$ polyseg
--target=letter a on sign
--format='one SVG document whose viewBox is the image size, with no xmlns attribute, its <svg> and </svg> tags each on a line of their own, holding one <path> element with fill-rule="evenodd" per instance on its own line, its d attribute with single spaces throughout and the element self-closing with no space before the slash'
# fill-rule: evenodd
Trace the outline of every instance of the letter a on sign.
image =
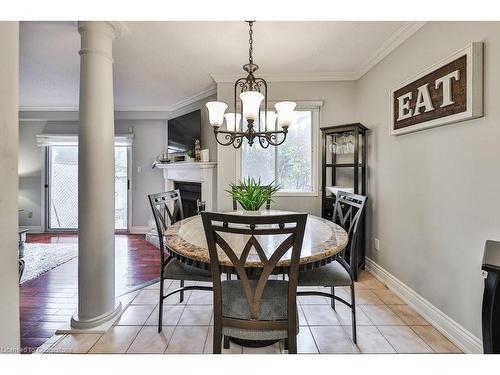
<svg viewBox="0 0 500 375">
<path fill-rule="evenodd" d="M 418 87 L 417 100 L 416 99 L 415 111 L 414 115 L 416 115 L 420 113 L 420 108 L 424 108 L 424 112 L 428 112 L 434 109 L 431 99 L 428 86 L 430 85 L 427 82 L 425 85 Z"/>
</svg>

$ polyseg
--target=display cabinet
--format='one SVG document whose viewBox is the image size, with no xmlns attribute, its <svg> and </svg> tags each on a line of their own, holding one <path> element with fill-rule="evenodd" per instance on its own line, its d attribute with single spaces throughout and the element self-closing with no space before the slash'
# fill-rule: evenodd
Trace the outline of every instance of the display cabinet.
<svg viewBox="0 0 500 375">
<path fill-rule="evenodd" d="M 359 123 L 354 123 L 322 128 L 322 217 L 331 220 L 335 201 L 335 195 L 338 190 L 350 192 L 367 196 L 367 139 L 366 134 L 368 130 L 365 126 Z M 365 233 L 366 211 L 362 219 L 361 223 L 358 252 L 357 267 L 352 267 L 356 276 L 358 268 L 364 268 L 365 258 Z"/>
</svg>

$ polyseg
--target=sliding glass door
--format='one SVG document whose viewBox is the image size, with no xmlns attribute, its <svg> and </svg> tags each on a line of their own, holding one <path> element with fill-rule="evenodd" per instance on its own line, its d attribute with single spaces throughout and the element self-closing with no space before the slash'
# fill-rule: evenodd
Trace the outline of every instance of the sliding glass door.
<svg viewBox="0 0 500 375">
<path fill-rule="evenodd" d="M 76 230 L 78 226 L 78 150 L 77 146 L 57 146 L 48 146 L 47 184 L 48 192 L 47 196 L 48 218 L 47 225 L 49 230 Z M 115 230 L 128 230 L 128 198 L 129 178 L 128 147 L 124 146 L 115 146 Z"/>
</svg>

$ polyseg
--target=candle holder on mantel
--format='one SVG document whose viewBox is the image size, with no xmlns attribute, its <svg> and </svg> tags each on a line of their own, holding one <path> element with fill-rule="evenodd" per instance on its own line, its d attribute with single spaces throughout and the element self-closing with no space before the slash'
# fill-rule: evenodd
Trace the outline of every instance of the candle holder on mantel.
<svg viewBox="0 0 500 375">
<path fill-rule="evenodd" d="M 368 130 L 365 126 L 359 123 L 348 124 L 321 128 L 322 134 L 322 217 L 331 220 L 337 191 L 344 191 L 367 196 L 367 139 L 366 134 Z M 359 229 L 358 254 L 357 267 L 353 267 L 354 278 L 357 278 L 358 269 L 365 267 L 365 215 L 362 216 Z M 350 253 L 345 255 L 350 257 Z M 354 263 L 350 261 L 351 266 Z"/>
</svg>

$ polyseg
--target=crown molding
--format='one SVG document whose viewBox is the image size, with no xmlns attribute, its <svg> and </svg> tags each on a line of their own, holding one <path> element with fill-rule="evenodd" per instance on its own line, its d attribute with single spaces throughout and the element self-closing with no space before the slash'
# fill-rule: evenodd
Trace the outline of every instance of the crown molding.
<svg viewBox="0 0 500 375">
<path fill-rule="evenodd" d="M 423 21 L 412 21 L 406 23 L 396 31 L 370 56 L 354 71 L 348 72 L 333 72 L 285 74 L 263 74 L 258 76 L 269 82 L 303 82 L 307 81 L 311 82 L 326 81 L 355 81 L 359 79 L 381 61 L 406 40 L 419 30 L 419 29 L 427 23 Z M 210 74 L 215 83 L 232 83 L 243 76 L 241 73 L 222 74 L 216 73 Z"/>
<path fill-rule="evenodd" d="M 323 72 L 319 73 L 293 73 L 271 74 L 259 74 L 258 77 L 264 79 L 268 82 L 310 82 L 333 81 L 348 81 L 356 79 L 356 72 Z M 233 83 L 238 79 L 244 76 L 240 73 L 235 73 L 225 74 L 214 73 L 210 74 L 215 83 Z"/>
<path fill-rule="evenodd" d="M 175 111 L 194 103 L 198 101 L 206 99 L 206 98 L 216 94 L 217 90 L 216 86 L 213 86 L 197 94 L 187 98 L 174 104 L 169 107 L 169 111 Z"/>
<path fill-rule="evenodd" d="M 205 99 L 217 93 L 216 87 L 211 87 L 197 94 L 182 100 L 169 106 L 115 106 L 115 112 L 174 112 Z M 79 110 L 78 106 L 63 106 L 59 107 L 55 106 L 40 107 L 32 106 L 23 106 L 19 108 L 19 112 L 78 112 Z"/>
<path fill-rule="evenodd" d="M 422 27 L 428 22 L 425 21 L 412 21 L 408 22 L 391 35 L 365 62 L 360 65 L 356 71 L 356 80 L 360 79 L 364 75 L 373 68 L 400 45 L 419 30 Z"/>
</svg>

